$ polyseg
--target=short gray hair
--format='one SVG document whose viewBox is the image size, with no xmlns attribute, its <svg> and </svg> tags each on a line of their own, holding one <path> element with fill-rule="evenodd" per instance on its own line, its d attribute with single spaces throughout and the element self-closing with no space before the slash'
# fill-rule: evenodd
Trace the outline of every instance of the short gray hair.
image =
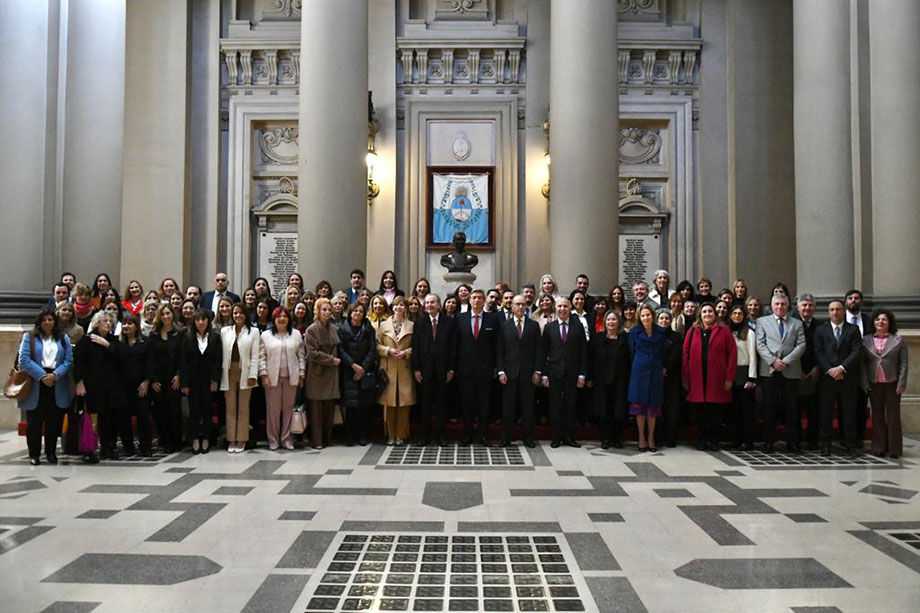
<svg viewBox="0 0 920 613">
<path fill-rule="evenodd" d="M 669 272 L 667 270 L 663 269 L 658 269 L 660 270 L 656 270 L 653 274 L 653 278 L 657 278 L 658 276 L 663 274 L 664 275 L 669 278 L 670 278 Z"/>
<path fill-rule="evenodd" d="M 813 295 L 809 293 L 801 293 L 796 299 L 797 304 L 801 304 L 803 302 L 810 302 L 815 303 L 815 299 Z"/>
<path fill-rule="evenodd" d="M 425 297 L 426 302 L 428 298 L 431 297 L 436 300 L 439 304 L 441 304 L 441 300 L 440 296 L 436 293 L 432 292 L 429 292 Z"/>
</svg>

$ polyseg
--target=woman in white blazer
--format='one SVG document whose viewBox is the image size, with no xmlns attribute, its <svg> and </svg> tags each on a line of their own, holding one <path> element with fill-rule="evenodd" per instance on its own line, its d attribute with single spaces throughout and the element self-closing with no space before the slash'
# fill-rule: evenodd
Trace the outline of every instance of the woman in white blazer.
<svg viewBox="0 0 920 613">
<path fill-rule="evenodd" d="M 305 351 L 302 334 L 295 328 L 291 328 L 291 318 L 289 312 L 281 307 L 277 307 L 272 314 L 273 328 L 262 333 L 260 347 L 259 372 L 265 392 L 267 409 L 266 422 L 266 431 L 270 450 L 277 450 L 281 444 L 287 450 L 293 450 L 293 440 L 290 429 L 297 388 L 303 385 L 305 370 Z"/>
<path fill-rule="evenodd" d="M 249 404 L 251 389 L 257 385 L 260 351 L 260 338 L 258 330 L 250 326 L 246 308 L 241 302 L 232 305 L 231 316 L 232 325 L 223 327 L 220 331 L 223 353 L 220 389 L 224 392 L 226 408 L 226 435 L 229 453 L 242 453 L 249 438 Z"/>
<path fill-rule="evenodd" d="M 755 390 L 758 373 L 758 359 L 755 334 L 747 325 L 747 313 L 743 304 L 737 304 L 731 308 L 729 325 L 732 330 L 737 349 L 737 366 L 735 379 L 733 385 L 733 408 L 735 431 L 735 444 L 743 450 L 753 450 L 753 438 L 755 402 Z"/>
</svg>

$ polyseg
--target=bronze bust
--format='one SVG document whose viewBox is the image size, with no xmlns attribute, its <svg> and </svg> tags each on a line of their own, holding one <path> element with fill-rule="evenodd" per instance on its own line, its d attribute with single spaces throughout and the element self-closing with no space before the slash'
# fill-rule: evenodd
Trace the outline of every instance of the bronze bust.
<svg viewBox="0 0 920 613">
<path fill-rule="evenodd" d="M 469 273 L 478 263 L 478 256 L 465 252 L 466 236 L 464 232 L 459 231 L 454 234 L 452 243 L 454 248 L 453 252 L 443 255 L 440 261 L 441 265 L 448 269 L 449 273 L 459 272 L 462 273 Z"/>
</svg>

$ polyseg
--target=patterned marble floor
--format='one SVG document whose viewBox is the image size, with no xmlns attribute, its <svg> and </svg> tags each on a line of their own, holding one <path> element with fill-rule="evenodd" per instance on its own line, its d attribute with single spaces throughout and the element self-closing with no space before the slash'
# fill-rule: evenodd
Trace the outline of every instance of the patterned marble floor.
<svg viewBox="0 0 920 613">
<path fill-rule="evenodd" d="M 582 448 L 446 449 L 336 447 L 317 451 L 187 454 L 87 465 L 65 459 L 59 466 L 28 466 L 24 440 L 13 432 L 0 432 L 0 610 L 17 612 L 230 611 L 310 611 L 396 610 L 409 611 L 917 611 L 920 593 L 920 442 L 908 439 L 902 460 L 700 452 L 685 447 L 641 455 L 633 449 L 603 450 L 589 443 Z"/>
</svg>

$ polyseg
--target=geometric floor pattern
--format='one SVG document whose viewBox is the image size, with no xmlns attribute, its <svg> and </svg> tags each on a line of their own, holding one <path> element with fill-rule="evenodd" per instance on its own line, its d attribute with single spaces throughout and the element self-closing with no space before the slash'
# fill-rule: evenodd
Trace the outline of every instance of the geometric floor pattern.
<svg viewBox="0 0 920 613">
<path fill-rule="evenodd" d="M 485 447 L 480 445 L 460 446 L 453 444 L 443 447 L 434 445 L 420 446 L 414 444 L 390 448 L 382 464 L 390 466 L 466 466 L 487 467 L 494 466 L 505 467 L 530 465 L 526 460 L 521 447 Z"/>
<path fill-rule="evenodd" d="M 382 445 L 270 451 L 263 447 L 247 453 L 172 454 L 151 459 L 31 466 L 23 462 L 26 441 L 13 431 L 0 431 L 0 610 L 21 612 L 228 611 L 349 611 L 353 610 L 452 611 L 663 611 L 702 612 L 773 611 L 915 611 L 920 598 L 920 443 L 908 437 L 900 460 L 859 457 L 716 452 L 707 454 L 683 445 L 649 454 L 626 448 L 601 451 L 593 441 L 579 449 L 538 444 L 536 448 L 389 447 Z"/>
<path fill-rule="evenodd" d="M 480 535 L 360 534 L 348 533 L 340 536 L 330 549 L 335 552 L 317 575 L 320 579 L 311 587 L 306 611 L 347 611 L 370 610 L 419 611 L 586 611 L 583 596 L 589 594 L 583 579 L 579 583 L 572 573 L 574 562 L 557 535 Z"/>
</svg>

